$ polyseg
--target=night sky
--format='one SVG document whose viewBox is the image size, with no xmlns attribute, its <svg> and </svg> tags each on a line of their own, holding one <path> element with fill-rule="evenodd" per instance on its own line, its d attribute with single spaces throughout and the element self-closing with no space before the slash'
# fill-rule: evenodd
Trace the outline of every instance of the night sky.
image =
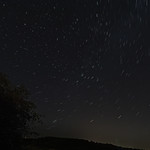
<svg viewBox="0 0 150 150">
<path fill-rule="evenodd" d="M 41 136 L 51 136 L 79 138 L 106 143 L 110 143 L 127 147 L 142 148 L 150 148 L 150 52 L 150 0 L 11 0 L 0 0 L 0 72 L 6 73 L 11 81 L 15 84 L 24 84 L 31 94 L 31 101 L 37 105 L 37 110 L 42 116 L 43 124 L 37 127 Z"/>
</svg>

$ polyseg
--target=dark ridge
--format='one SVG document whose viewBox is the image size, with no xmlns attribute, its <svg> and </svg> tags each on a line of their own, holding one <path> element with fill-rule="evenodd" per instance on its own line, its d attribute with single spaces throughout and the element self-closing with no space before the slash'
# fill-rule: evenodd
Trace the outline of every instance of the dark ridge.
<svg viewBox="0 0 150 150">
<path fill-rule="evenodd" d="M 78 139 L 66 138 L 49 137 L 42 137 L 40 138 L 30 138 L 24 139 L 24 143 L 25 145 L 29 145 L 37 147 L 46 150 L 44 149 L 49 150 L 49 149 L 58 150 L 90 150 L 136 150 L 138 149 L 126 148 L 115 146 L 111 144 L 105 144 L 93 142 L 92 141 L 90 142 L 87 140 Z"/>
</svg>

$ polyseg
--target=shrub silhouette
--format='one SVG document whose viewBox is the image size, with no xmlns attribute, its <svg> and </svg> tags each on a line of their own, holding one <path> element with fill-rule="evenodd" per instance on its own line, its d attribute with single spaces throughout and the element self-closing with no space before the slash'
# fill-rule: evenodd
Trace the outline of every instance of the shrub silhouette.
<svg viewBox="0 0 150 150">
<path fill-rule="evenodd" d="M 38 121 L 39 119 L 38 115 L 37 114 L 34 110 L 35 107 L 34 104 L 29 101 L 28 100 L 29 93 L 28 92 L 23 86 L 14 86 L 8 79 L 5 74 L 0 73 L 0 144 L 2 145 L 7 149 L 9 148 L 10 150 L 13 149 L 13 150 L 20 149 L 20 144 L 21 140 L 25 135 L 29 133 L 29 122 L 32 121 Z"/>
</svg>

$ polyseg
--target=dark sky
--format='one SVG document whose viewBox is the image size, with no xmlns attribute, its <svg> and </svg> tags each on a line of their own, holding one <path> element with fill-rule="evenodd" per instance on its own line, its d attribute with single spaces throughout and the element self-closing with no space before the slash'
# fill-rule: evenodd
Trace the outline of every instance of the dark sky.
<svg viewBox="0 0 150 150">
<path fill-rule="evenodd" d="M 39 126 L 39 131 L 41 135 L 80 138 L 129 147 L 142 148 L 150 148 L 150 53 L 150 0 L 11 0 L 0 0 L 0 71 L 6 73 L 11 81 L 16 84 L 23 84 L 28 88 L 31 93 L 32 100 L 37 106 L 38 112 L 43 115 L 43 125 Z"/>
</svg>

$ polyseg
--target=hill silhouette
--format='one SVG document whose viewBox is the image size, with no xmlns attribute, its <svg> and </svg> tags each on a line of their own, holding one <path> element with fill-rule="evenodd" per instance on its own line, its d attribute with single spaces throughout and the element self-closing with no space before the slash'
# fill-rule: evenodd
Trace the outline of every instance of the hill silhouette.
<svg viewBox="0 0 150 150">
<path fill-rule="evenodd" d="M 126 148 L 115 146 L 111 144 L 106 144 L 98 143 L 86 140 L 78 139 L 65 138 L 51 137 L 43 137 L 41 138 L 29 138 L 24 140 L 24 145 L 26 145 L 26 148 L 27 150 L 31 148 L 29 147 L 32 147 L 32 149 L 41 150 L 136 150 L 138 149 Z"/>
</svg>

